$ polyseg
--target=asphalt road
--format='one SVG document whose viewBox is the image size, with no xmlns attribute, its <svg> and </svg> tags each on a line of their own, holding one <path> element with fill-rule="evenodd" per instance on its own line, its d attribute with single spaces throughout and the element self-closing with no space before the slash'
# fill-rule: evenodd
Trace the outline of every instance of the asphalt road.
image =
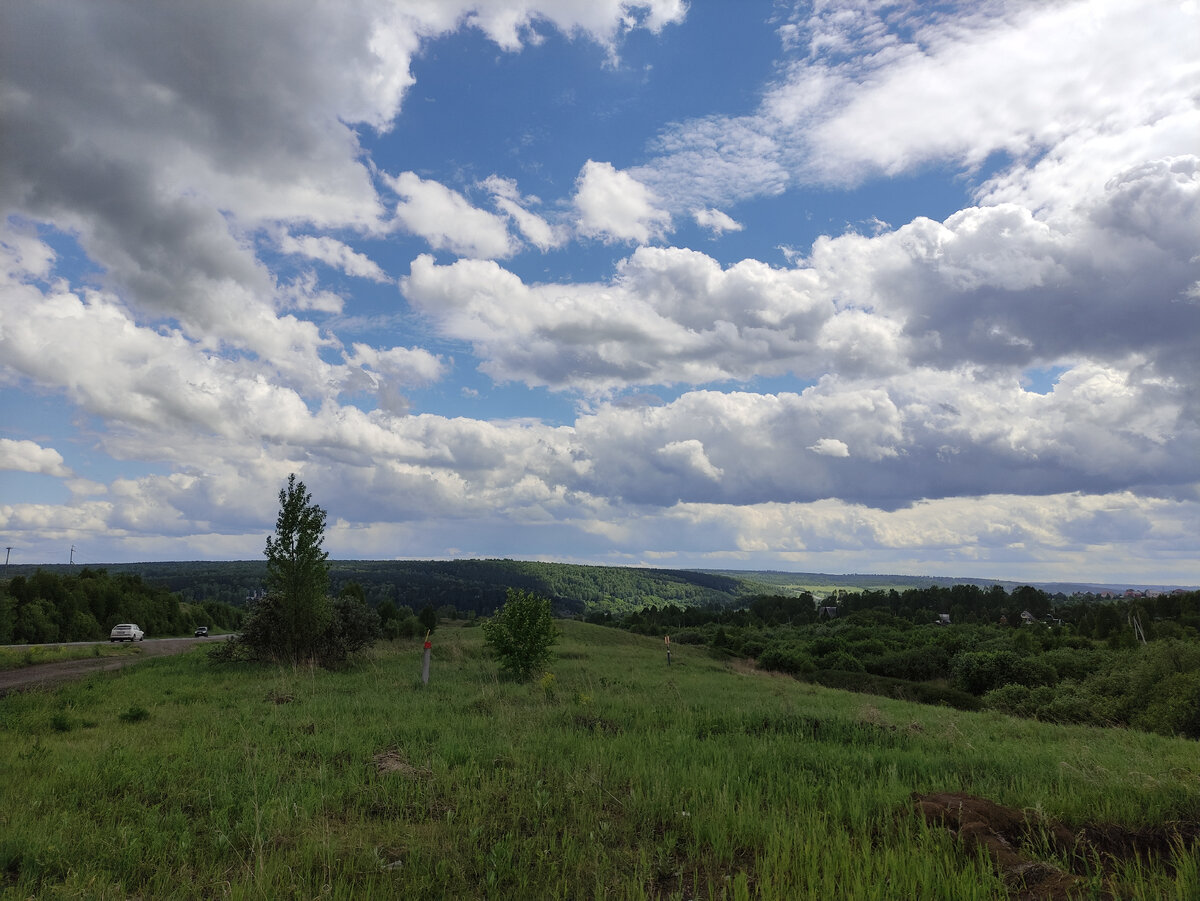
<svg viewBox="0 0 1200 901">
<path fill-rule="evenodd" d="M 224 639 L 220 637 L 198 638 L 173 638 L 149 639 L 134 643 L 141 652 L 135 655 L 116 657 L 92 657 L 75 660 L 39 664 L 0 672 L 0 696 L 15 691 L 20 691 L 73 678 L 78 678 L 95 672 L 113 670 L 134 664 L 149 657 L 176 654 L 186 651 L 198 644 L 211 644 Z M 55 643 L 55 646 L 73 646 L 106 645 L 107 641 L 94 642 Z M 32 647 L 31 645 L 5 646 L 15 649 Z"/>
</svg>

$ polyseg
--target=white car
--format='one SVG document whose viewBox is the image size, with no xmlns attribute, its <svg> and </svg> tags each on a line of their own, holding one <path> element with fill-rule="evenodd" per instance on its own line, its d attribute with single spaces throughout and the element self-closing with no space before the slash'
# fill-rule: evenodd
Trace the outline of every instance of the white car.
<svg viewBox="0 0 1200 901">
<path fill-rule="evenodd" d="M 135 624 L 118 624 L 112 630 L 110 634 L 110 641 L 141 641 L 144 637 L 144 632 Z"/>
</svg>

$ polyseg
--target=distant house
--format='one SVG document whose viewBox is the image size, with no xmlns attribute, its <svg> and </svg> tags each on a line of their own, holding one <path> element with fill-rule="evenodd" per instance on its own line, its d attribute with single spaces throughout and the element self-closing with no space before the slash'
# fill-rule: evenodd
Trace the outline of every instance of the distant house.
<svg viewBox="0 0 1200 901">
<path fill-rule="evenodd" d="M 939 613 L 934 623 L 936 625 L 943 626 L 947 626 L 951 624 L 951 618 L 949 613 Z"/>
<path fill-rule="evenodd" d="M 838 614 L 838 608 L 835 606 L 825 606 L 818 608 L 818 619 L 827 618 L 836 618 Z"/>
<path fill-rule="evenodd" d="M 1020 616 L 1022 625 L 1033 624 L 1036 620 L 1032 613 L 1027 610 L 1022 612 Z"/>
</svg>

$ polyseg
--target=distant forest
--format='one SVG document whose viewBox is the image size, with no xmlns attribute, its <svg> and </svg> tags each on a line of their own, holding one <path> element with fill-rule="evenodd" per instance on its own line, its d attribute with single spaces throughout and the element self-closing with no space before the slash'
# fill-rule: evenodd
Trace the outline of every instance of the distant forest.
<svg viewBox="0 0 1200 901">
<path fill-rule="evenodd" d="M 619 613 L 656 605 L 728 605 L 757 590 L 750 581 L 725 574 L 659 569 L 586 566 L 496 559 L 445 561 L 331 561 L 331 594 L 338 595 L 350 582 L 361 586 L 364 598 L 373 608 L 390 601 L 395 607 L 418 611 L 427 606 L 437 609 L 450 606 L 464 614 L 489 615 L 503 604 L 508 588 L 525 589 L 550 599 L 559 615 L 576 615 L 596 608 Z M 173 562 L 111 565 L 108 571 L 132 574 L 174 593 L 187 603 L 219 602 L 242 607 L 264 590 L 266 572 L 266 560 L 222 562 Z M 39 568 L 13 566 L 10 572 L 30 576 Z M 66 566 L 40 568 L 59 573 L 70 572 Z"/>
<path fill-rule="evenodd" d="M 1116 608 L 1093 604 L 1097 598 L 1007 583 L 900 576 L 841 576 L 772 572 L 703 571 L 593 566 L 494 559 L 443 561 L 331 561 L 331 594 L 351 591 L 388 618 L 404 622 L 424 610 L 467 617 L 489 616 L 503 604 L 508 589 L 523 589 L 550 599 L 558 616 L 629 617 L 635 622 L 640 611 L 723 611 L 745 610 L 767 598 L 804 598 L 811 609 L 821 597 L 850 613 L 860 605 L 887 608 L 893 613 L 919 622 L 947 612 L 955 623 L 993 623 L 1002 615 L 1018 616 L 1027 610 L 1040 617 L 1055 608 L 1082 626 L 1082 619 L 1121 620 Z M 116 621 L 135 621 L 151 635 L 183 634 L 197 624 L 234 629 L 243 610 L 264 592 L 266 560 L 119 564 L 104 568 L 11 566 L 7 582 L 0 580 L 0 643 L 103 639 Z M 1164 617 L 1151 602 L 1144 618 L 1149 624 Z"/>
<path fill-rule="evenodd" d="M 560 615 L 576 615 L 599 611 L 621 614 L 653 606 L 738 606 L 758 595 L 796 596 L 807 592 L 818 598 L 847 592 L 896 590 L 971 585 L 983 589 L 998 587 L 1010 593 L 1022 587 L 1022 583 L 941 577 L 856 574 L 838 575 L 761 571 L 684 570 L 594 566 L 495 559 L 443 561 L 375 561 L 335 560 L 331 562 L 331 592 L 338 595 L 348 583 L 358 583 L 365 599 L 373 608 L 390 601 L 396 608 L 422 609 L 452 607 L 464 614 L 489 615 L 503 603 L 508 588 L 526 589 L 549 598 Z M 265 560 L 113 564 L 104 568 L 111 573 L 130 573 L 176 594 L 186 603 L 218 602 L 242 608 L 264 589 L 266 570 Z M 1098 585 L 1046 583 L 1036 586 L 1058 605 L 1083 592 L 1102 590 Z M 80 569 L 64 565 L 39 567 L 13 565 L 9 575 L 31 577 L 38 569 L 66 576 Z"/>
</svg>

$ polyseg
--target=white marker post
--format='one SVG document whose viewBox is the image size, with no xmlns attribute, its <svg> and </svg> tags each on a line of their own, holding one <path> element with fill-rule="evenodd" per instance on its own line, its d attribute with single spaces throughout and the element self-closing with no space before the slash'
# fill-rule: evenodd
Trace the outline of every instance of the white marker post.
<svg viewBox="0 0 1200 901">
<path fill-rule="evenodd" d="M 424 644 L 424 648 L 422 672 L 422 681 L 423 685 L 427 685 L 430 677 L 430 670 L 431 652 L 432 644 L 430 638 L 430 632 L 427 631 Z"/>
<path fill-rule="evenodd" d="M 672 665 L 671 664 L 671 658 L 670 637 L 669 635 L 665 636 L 665 641 L 667 660 L 668 666 Z"/>
</svg>

